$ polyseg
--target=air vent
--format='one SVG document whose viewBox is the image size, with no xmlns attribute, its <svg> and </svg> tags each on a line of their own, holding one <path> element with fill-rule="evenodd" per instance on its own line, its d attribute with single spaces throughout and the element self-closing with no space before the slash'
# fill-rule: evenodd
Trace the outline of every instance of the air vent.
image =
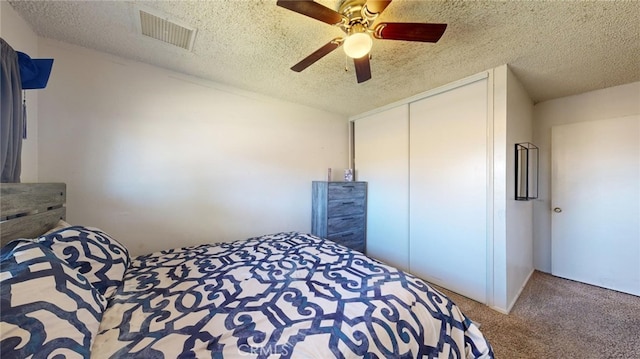
<svg viewBox="0 0 640 359">
<path fill-rule="evenodd" d="M 139 20 L 140 18 L 139 29 L 143 35 L 156 39 L 175 46 L 191 51 L 192 49 L 196 33 L 196 29 L 193 27 L 187 26 L 160 14 L 153 14 L 145 9 L 145 10 L 139 9 Z"/>
</svg>

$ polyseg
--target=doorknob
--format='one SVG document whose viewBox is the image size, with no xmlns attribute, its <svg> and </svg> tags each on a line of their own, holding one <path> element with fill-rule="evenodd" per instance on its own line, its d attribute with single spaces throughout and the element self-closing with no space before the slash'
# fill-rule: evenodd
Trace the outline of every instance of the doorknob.
<svg viewBox="0 0 640 359">
<path fill-rule="evenodd" d="M 558 207 L 556 207 L 552 210 L 557 213 L 561 213 L 562 211 L 562 209 Z"/>
</svg>

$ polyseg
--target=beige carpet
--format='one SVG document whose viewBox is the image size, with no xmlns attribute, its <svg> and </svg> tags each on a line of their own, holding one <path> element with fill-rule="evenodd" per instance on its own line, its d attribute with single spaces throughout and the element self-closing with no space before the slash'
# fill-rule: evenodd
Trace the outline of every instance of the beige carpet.
<svg viewBox="0 0 640 359">
<path fill-rule="evenodd" d="M 484 305 L 446 290 L 442 289 L 463 311 L 469 318 L 481 324 L 481 329 L 493 347 L 496 358 L 578 358 L 582 359 L 619 358 L 625 359 L 640 358 L 640 297 L 626 294 L 560 278 L 536 271 L 530 279 L 509 315 L 505 315 L 495 311 Z"/>
</svg>

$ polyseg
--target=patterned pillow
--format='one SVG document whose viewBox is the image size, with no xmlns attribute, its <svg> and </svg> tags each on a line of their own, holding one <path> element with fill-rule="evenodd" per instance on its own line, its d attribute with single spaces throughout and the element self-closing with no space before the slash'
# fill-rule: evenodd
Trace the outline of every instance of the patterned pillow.
<svg viewBox="0 0 640 359">
<path fill-rule="evenodd" d="M 71 358 L 78 357 L 89 358 L 91 346 L 99 328 L 106 302 L 103 296 L 90 284 L 86 278 L 57 257 L 46 248 L 36 243 L 24 241 L 14 241 L 3 248 L 0 254 L 0 306 L 2 310 L 0 318 L 0 351 L 3 357 L 12 358 L 40 357 L 45 358 Z"/>
<path fill-rule="evenodd" d="M 52 233 L 47 234 L 41 237 L 41 243 L 49 248 L 60 258 L 64 260 L 73 268 L 77 269 L 81 274 L 85 275 L 94 287 L 107 298 L 111 297 L 121 283 L 125 272 L 130 263 L 130 257 L 126 248 L 107 234 L 96 228 L 77 226 L 71 226 Z"/>
</svg>

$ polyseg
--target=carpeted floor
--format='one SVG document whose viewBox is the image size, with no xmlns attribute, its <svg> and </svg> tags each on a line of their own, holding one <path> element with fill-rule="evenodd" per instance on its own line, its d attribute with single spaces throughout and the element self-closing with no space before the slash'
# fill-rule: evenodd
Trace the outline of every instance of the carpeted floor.
<svg viewBox="0 0 640 359">
<path fill-rule="evenodd" d="M 501 359 L 530 358 L 574 358 L 584 359 L 619 358 L 623 359 L 640 358 L 640 297 L 626 294 L 556 277 L 535 271 L 509 315 L 505 315 L 495 311 L 484 305 L 446 290 L 442 289 L 463 311 L 469 318 L 481 324 L 481 329 L 493 347 L 496 357 Z"/>
</svg>

